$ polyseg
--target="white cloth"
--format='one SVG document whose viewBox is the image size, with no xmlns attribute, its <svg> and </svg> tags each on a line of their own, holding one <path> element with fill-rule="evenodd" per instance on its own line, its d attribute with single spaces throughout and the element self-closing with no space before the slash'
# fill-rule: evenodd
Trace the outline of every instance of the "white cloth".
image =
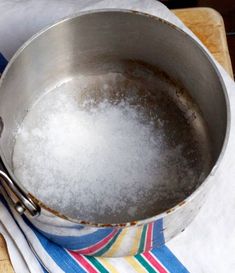
<svg viewBox="0 0 235 273">
<path fill-rule="evenodd" d="M 235 85 L 233 81 L 219 64 L 215 62 L 224 80 L 227 88 L 231 106 L 231 127 L 228 145 L 223 159 L 214 177 L 214 184 L 206 202 L 198 215 L 191 225 L 182 233 L 166 244 L 191 273 L 212 273 L 235 272 L 235 168 L 233 165 L 235 161 Z M 183 29 L 199 42 L 199 41 L 183 23 L 173 14 L 168 9 L 158 2 L 153 0 L 110 0 L 96 1 L 88 0 L 84 1 L 80 0 L 69 0 L 65 1 L 55 0 L 43 0 L 39 1 L 35 0 L 1 0 L 0 5 L 0 51 L 9 59 L 19 46 L 33 34 L 42 28 L 64 17 L 75 13 L 79 11 L 84 10 L 103 8 L 124 8 L 147 12 L 167 20 Z M 33 254 L 24 237 L 17 226 L 8 216 L 8 212 L 2 206 L 0 209 L 0 231 L 4 236 L 6 240 L 12 262 L 16 273 L 27 272 L 42 272 L 37 260 Z"/>
</svg>

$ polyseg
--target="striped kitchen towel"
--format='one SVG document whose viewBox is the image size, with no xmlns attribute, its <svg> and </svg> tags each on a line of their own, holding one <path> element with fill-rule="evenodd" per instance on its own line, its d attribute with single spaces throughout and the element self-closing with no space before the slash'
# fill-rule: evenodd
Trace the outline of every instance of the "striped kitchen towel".
<svg viewBox="0 0 235 273">
<path fill-rule="evenodd" d="M 49 240 L 34 227 L 24 216 L 22 217 L 9 207 L 2 195 L 0 197 L 0 215 L 1 213 L 0 231 L 4 236 L 8 244 L 14 245 L 8 248 L 12 259 L 12 263 L 16 272 L 64 272 L 73 273 L 77 272 L 82 273 L 89 272 L 93 273 L 102 272 L 109 273 L 107 272 L 122 273 L 136 272 L 183 273 L 187 273 L 187 270 L 169 249 L 169 248 L 165 246 L 140 255 L 117 258 L 92 257 L 79 254 L 77 252 L 67 250 L 54 243 Z M 145 231 L 140 242 L 140 246 L 147 235 L 147 231 Z M 19 253 L 14 258 L 13 255 L 18 249 Z M 11 253 L 11 247 L 15 247 L 14 253 Z M 104 248 L 108 245 L 109 241 L 101 247 Z M 21 256 L 19 260 L 18 260 L 17 256 Z"/>
</svg>

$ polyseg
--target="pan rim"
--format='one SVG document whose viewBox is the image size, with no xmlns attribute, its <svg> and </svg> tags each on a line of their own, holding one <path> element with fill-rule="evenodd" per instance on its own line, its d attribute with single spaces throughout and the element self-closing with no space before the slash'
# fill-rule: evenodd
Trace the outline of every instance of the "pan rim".
<svg viewBox="0 0 235 273">
<path fill-rule="evenodd" d="M 226 128 L 223 143 L 219 155 L 215 161 L 211 170 L 207 176 L 196 190 L 178 204 L 167 210 L 161 213 L 148 218 L 135 221 L 120 223 L 95 223 L 69 217 L 57 211 L 50 208 L 25 189 L 21 182 L 17 179 L 9 166 L 3 154 L 1 146 L 0 147 L 0 157 L 11 178 L 17 186 L 25 190 L 29 197 L 35 201 L 39 206 L 45 210 L 71 222 L 78 224 L 99 227 L 120 227 L 142 225 L 150 223 L 166 217 L 184 206 L 202 192 L 203 188 L 206 187 L 210 179 L 215 173 L 225 153 L 228 142 L 231 123 L 231 117 L 230 104 L 226 86 L 222 76 L 216 64 L 210 54 L 205 47 L 197 42 L 194 38 L 178 27 L 171 23 L 159 17 L 142 12 L 126 9 L 115 9 L 98 9 L 79 12 L 64 18 L 55 23 L 44 28 L 35 34 L 18 49 L 9 62 L 0 79 L 0 89 L 9 69 L 24 49 L 40 36 L 49 30 L 61 24 L 79 17 L 100 13 L 123 13 L 147 17 L 166 25 L 185 36 L 202 52 L 209 62 L 218 78 L 222 88 L 225 101 L 226 113 Z"/>
</svg>

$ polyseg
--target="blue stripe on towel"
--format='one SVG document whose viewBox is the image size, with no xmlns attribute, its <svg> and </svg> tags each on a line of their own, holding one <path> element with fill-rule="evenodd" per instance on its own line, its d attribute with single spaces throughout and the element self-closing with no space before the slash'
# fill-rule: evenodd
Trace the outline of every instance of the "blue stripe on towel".
<svg viewBox="0 0 235 273">
<path fill-rule="evenodd" d="M 105 228 L 100 230 L 95 231 L 95 232 L 78 237 L 72 236 L 67 236 L 51 235 L 41 230 L 34 226 L 33 227 L 34 229 L 38 229 L 39 232 L 50 239 L 53 237 L 53 241 L 58 244 L 63 246 L 65 248 L 72 250 L 82 249 L 93 245 L 99 242 L 104 238 L 113 232 L 113 230 L 109 228 Z M 27 224 L 31 226 L 33 225 L 26 220 Z"/>
<path fill-rule="evenodd" d="M 60 268 L 66 272 L 73 273 L 83 273 L 87 272 L 65 251 L 65 249 L 52 242 L 49 240 L 39 232 L 36 229 L 32 228 L 33 231 L 43 247 L 46 251 Z"/>
<path fill-rule="evenodd" d="M 153 245 L 154 247 L 158 247 L 162 246 L 165 242 L 163 231 L 163 221 L 164 220 L 160 219 L 158 220 L 154 223 L 153 230 Z"/>
<path fill-rule="evenodd" d="M 0 53 L 0 73 L 2 73 L 7 65 L 8 63 L 8 62 L 4 56 Z"/>
<path fill-rule="evenodd" d="M 154 249 L 151 251 L 154 256 L 167 268 L 169 272 L 174 273 L 189 273 L 189 272 L 183 265 L 170 250 L 166 245 L 162 246 L 162 247 Z"/>
</svg>

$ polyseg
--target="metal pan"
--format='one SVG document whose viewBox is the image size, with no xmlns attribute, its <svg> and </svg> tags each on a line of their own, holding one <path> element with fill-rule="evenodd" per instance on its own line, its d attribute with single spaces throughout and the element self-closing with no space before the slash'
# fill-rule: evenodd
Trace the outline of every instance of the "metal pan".
<svg viewBox="0 0 235 273">
<path fill-rule="evenodd" d="M 132 255 L 160 246 L 185 229 L 197 214 L 213 181 L 213 177 L 225 151 L 230 123 L 229 101 L 223 81 L 210 56 L 192 38 L 176 27 L 159 18 L 137 12 L 126 10 L 100 10 L 83 13 L 55 24 L 35 35 L 20 48 L 9 63 L 1 79 L 0 94 L 0 127 L 1 131 L 0 144 L 0 154 L 3 164 L 3 169 L 0 173 L 3 193 L 11 205 L 20 213 L 26 215 L 29 221 L 51 240 L 65 247 L 87 255 L 104 256 L 117 256 Z M 76 77 L 81 74 L 90 75 L 97 74 L 108 75 L 109 71 L 125 75 L 125 79 L 114 84 L 125 86 L 136 86 L 140 97 L 151 94 L 145 101 L 146 110 L 157 111 L 167 122 L 165 138 L 170 147 L 183 141 L 186 145 L 184 153 L 195 174 L 194 178 L 185 185 L 180 184 L 180 178 L 184 172 L 183 165 L 179 170 L 178 186 L 183 194 L 179 196 L 174 195 L 175 187 L 169 186 L 172 193 L 162 200 L 157 200 L 152 207 L 147 207 L 147 202 L 140 201 L 137 219 L 128 218 L 124 210 L 116 219 L 113 215 L 97 216 L 97 221 L 89 222 L 89 215 L 81 217 L 73 217 L 50 206 L 50 200 L 43 202 L 33 194 L 34 189 L 24 187 L 24 181 L 20 181 L 14 174 L 14 167 L 12 161 L 16 132 L 30 108 L 39 97 L 49 90 L 53 90 L 69 78 L 72 88 L 78 84 Z M 101 94 L 97 91 L 93 96 L 100 99 Z M 111 100 L 115 93 L 109 92 L 108 96 Z M 124 90 L 123 96 L 130 96 L 129 92 Z"/>
</svg>

